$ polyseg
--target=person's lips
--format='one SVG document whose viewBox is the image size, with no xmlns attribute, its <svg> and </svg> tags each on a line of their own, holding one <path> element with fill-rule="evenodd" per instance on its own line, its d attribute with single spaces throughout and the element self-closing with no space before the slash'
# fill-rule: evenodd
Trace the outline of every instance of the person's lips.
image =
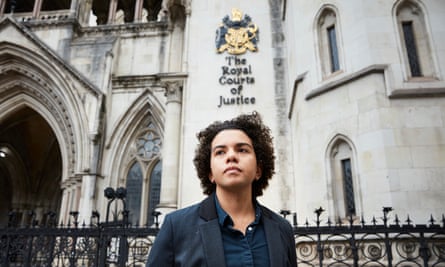
<svg viewBox="0 0 445 267">
<path fill-rule="evenodd" d="M 240 170 L 239 168 L 235 166 L 231 166 L 229 167 L 224 170 L 224 173 L 237 172 L 241 172 L 241 168 Z"/>
</svg>

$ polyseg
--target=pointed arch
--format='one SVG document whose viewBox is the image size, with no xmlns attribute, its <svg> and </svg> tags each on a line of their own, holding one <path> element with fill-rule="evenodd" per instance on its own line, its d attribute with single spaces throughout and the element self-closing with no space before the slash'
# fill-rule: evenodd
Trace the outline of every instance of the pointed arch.
<svg viewBox="0 0 445 267">
<path fill-rule="evenodd" d="M 327 168 L 327 174 L 328 196 L 329 208 L 333 211 L 333 215 L 337 218 L 344 218 L 350 215 L 354 217 L 360 213 L 362 209 L 360 180 L 357 165 L 357 161 L 356 150 L 354 144 L 346 135 L 340 134 L 336 134 L 331 140 L 327 146 L 325 159 Z"/>
<path fill-rule="evenodd" d="M 127 170 L 121 167 L 124 158 L 127 158 L 127 164 L 129 161 L 126 154 L 128 147 L 130 147 L 132 140 L 136 135 L 140 124 L 147 118 L 151 118 L 155 128 L 159 131 L 159 136 L 163 137 L 163 130 L 165 109 L 150 89 L 146 89 L 141 94 L 134 102 L 129 105 L 130 108 L 116 121 L 115 126 L 111 127 L 111 129 L 115 129 L 110 133 L 110 137 L 106 141 L 106 145 L 109 149 L 109 158 L 107 162 L 111 168 L 110 185 L 115 186 L 119 185 L 118 177 L 125 177 Z M 113 144 L 117 144 L 114 146 L 110 146 Z"/>
<path fill-rule="evenodd" d="M 341 31 L 339 13 L 336 7 L 330 4 L 326 4 L 320 8 L 315 18 L 314 24 L 315 42 L 317 47 L 316 52 L 317 58 L 319 63 L 319 67 L 321 71 L 321 77 L 323 80 L 338 72 L 342 71 L 344 69 L 344 65 L 342 56 L 343 54 L 341 42 Z"/>
<path fill-rule="evenodd" d="M 17 35 L 21 35 L 28 41 L 19 45 L 5 41 L 0 42 L 0 121 L 21 108 L 27 107 L 37 112 L 47 123 L 54 133 L 60 152 L 62 169 L 60 182 L 56 184 L 62 190 L 61 211 L 65 213 L 59 215 L 61 219 L 69 217 L 68 212 L 79 208 L 82 188 L 83 176 L 91 170 L 94 163 L 92 152 L 94 147 L 93 140 L 100 132 L 100 113 L 102 104 L 103 94 L 72 67 L 25 28 L 10 19 L 4 19 L 1 23 L 1 31 L 13 32 Z"/>
<path fill-rule="evenodd" d="M 436 59 L 434 53 L 428 21 L 428 17 L 426 8 L 421 1 L 415 0 L 398 0 L 393 7 L 393 15 L 394 23 L 399 36 L 398 40 L 400 53 L 405 76 L 407 80 L 422 78 L 437 79 L 437 72 Z"/>
<path fill-rule="evenodd" d="M 139 168 L 142 176 L 141 187 L 141 191 L 135 193 L 140 194 L 135 201 L 141 201 L 140 204 L 133 202 L 134 206 L 140 209 L 137 211 L 129 211 L 139 218 L 133 218 L 132 223 L 146 224 L 152 220 L 149 209 L 153 185 L 151 182 L 153 173 L 160 170 L 157 167 L 162 158 L 162 153 L 164 112 L 164 108 L 150 89 L 147 89 L 131 104 L 129 110 L 116 122 L 116 126 L 107 141 L 107 146 L 113 145 L 110 149 L 110 153 L 105 166 L 110 166 L 109 179 L 106 183 L 114 187 L 124 186 L 125 187 L 129 185 L 129 179 L 135 178 L 132 174 L 132 167 Z"/>
<path fill-rule="evenodd" d="M 89 157 L 88 134 L 92 133 L 88 124 L 97 123 L 91 121 L 86 114 L 82 101 L 88 103 L 91 108 L 90 112 L 95 112 L 94 107 L 100 104 L 101 98 L 96 95 L 90 98 L 87 91 L 81 92 L 75 81 L 70 79 L 66 72 L 54 65 L 42 55 L 23 47 L 3 42 L 0 46 L 0 98 L 2 102 L 0 108 L 0 120 L 5 114 L 14 110 L 23 105 L 27 105 L 42 115 L 47 121 L 55 133 L 61 149 L 64 166 L 63 181 L 89 167 Z"/>
</svg>

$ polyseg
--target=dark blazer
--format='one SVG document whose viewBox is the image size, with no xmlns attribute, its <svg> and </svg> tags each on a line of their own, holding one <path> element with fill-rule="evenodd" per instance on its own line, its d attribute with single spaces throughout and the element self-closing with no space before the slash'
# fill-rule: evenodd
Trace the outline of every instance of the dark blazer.
<svg viewBox="0 0 445 267">
<path fill-rule="evenodd" d="M 198 267 L 202 266 L 213 267 L 226 267 L 222 238 L 215 203 L 215 196 L 211 195 L 200 203 L 186 208 L 175 211 L 167 215 L 151 249 L 146 266 L 149 267 L 160 267 L 181 266 Z M 292 228 L 288 221 L 272 211 L 261 205 L 265 233 L 267 241 L 270 260 L 270 267 L 296 267 L 296 255 L 295 240 L 293 234 Z"/>
</svg>

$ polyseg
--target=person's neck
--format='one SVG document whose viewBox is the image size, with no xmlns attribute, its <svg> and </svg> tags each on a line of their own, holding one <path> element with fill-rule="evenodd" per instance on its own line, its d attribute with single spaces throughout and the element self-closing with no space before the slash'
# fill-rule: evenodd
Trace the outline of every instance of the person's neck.
<svg viewBox="0 0 445 267">
<path fill-rule="evenodd" d="M 245 234 L 245 230 L 247 226 L 255 220 L 255 209 L 253 201 L 251 192 L 247 193 L 246 192 L 242 193 L 228 192 L 217 188 L 216 193 L 219 203 L 221 207 L 232 219 L 234 223 L 234 228 L 239 230 Z"/>
<path fill-rule="evenodd" d="M 250 212 L 254 211 L 254 206 L 251 192 L 242 192 L 244 193 L 236 192 L 229 192 L 222 190 L 218 190 L 217 187 L 216 193 L 219 203 L 221 206 L 229 215 L 246 214 L 246 212 Z"/>
</svg>

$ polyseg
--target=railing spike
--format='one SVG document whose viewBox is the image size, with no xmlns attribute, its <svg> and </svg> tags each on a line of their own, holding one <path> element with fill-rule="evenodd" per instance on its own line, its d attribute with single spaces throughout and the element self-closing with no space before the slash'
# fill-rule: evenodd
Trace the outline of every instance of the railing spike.
<svg viewBox="0 0 445 267">
<path fill-rule="evenodd" d="M 394 221 L 397 226 L 400 226 L 400 221 L 397 214 L 395 216 L 395 220 Z"/>
<path fill-rule="evenodd" d="M 430 226 L 433 226 L 435 222 L 435 220 L 432 214 L 430 216 L 430 221 L 429 219 Z"/>
<path fill-rule="evenodd" d="M 317 226 L 320 226 L 321 220 L 320 222 L 320 218 L 321 214 L 325 211 L 321 206 L 313 212 L 316 213 L 317 217 L 316 222 Z"/>
<path fill-rule="evenodd" d="M 327 220 L 327 224 L 330 228 L 332 226 L 332 222 L 329 216 Z"/>
<path fill-rule="evenodd" d="M 360 222 L 362 227 L 364 227 L 366 223 L 364 219 L 364 215 L 362 213 Z"/>
<path fill-rule="evenodd" d="M 349 226 L 352 227 L 353 225 L 354 220 L 353 219 L 352 213 L 350 214 L 349 215 Z"/>
<path fill-rule="evenodd" d="M 412 221 L 410 218 L 409 213 L 407 216 L 407 220 L 404 222 L 407 222 L 407 225 L 409 226 L 413 225 L 412 224 L 411 225 Z"/>
</svg>

